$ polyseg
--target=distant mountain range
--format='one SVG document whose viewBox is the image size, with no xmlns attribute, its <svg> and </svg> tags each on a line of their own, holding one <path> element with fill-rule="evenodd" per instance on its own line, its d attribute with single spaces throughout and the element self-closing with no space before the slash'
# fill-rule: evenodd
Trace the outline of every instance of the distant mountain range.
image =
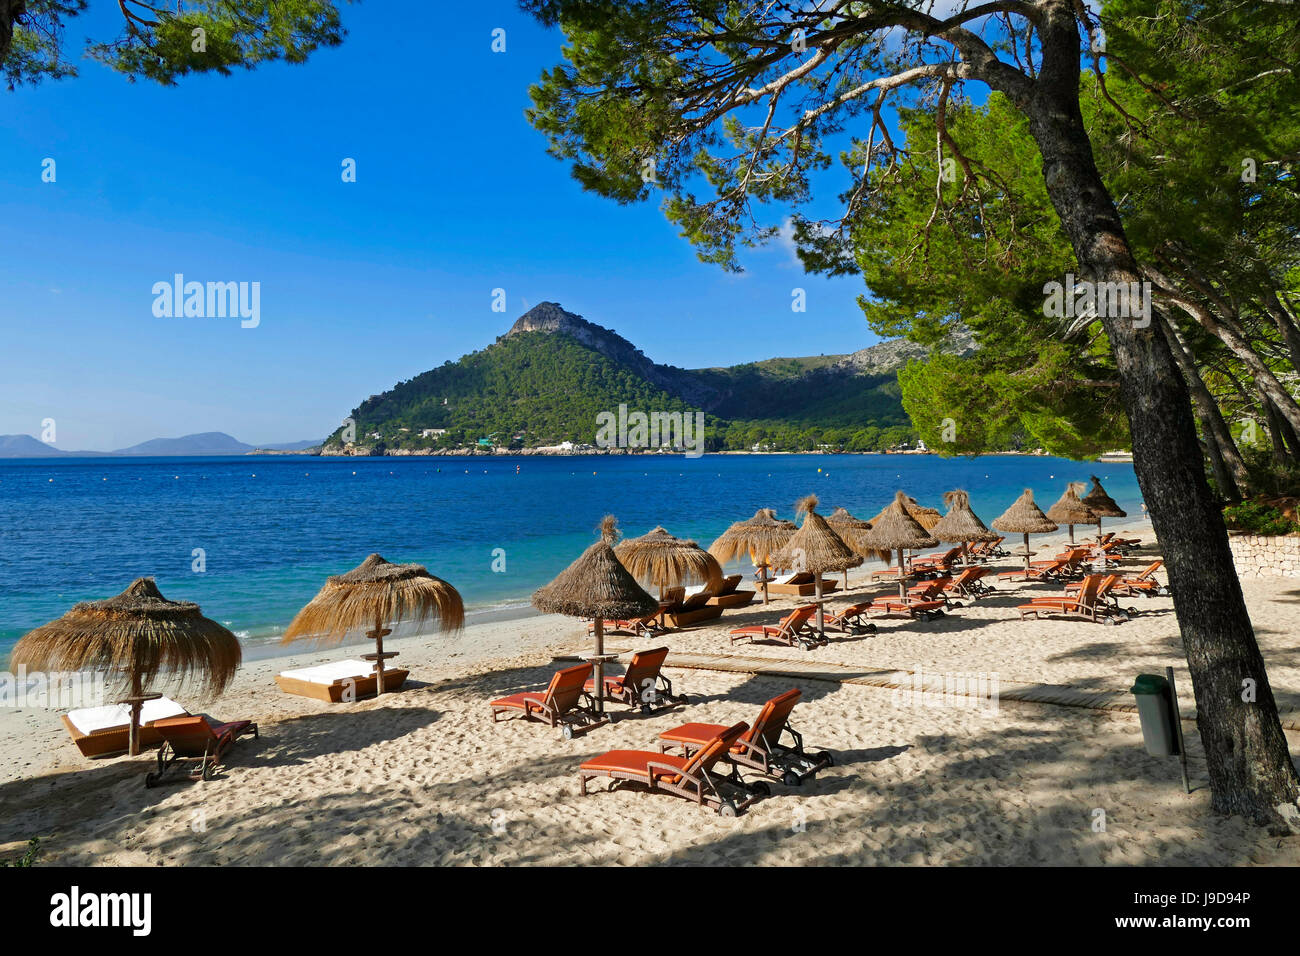
<svg viewBox="0 0 1300 956">
<path fill-rule="evenodd" d="M 75 457 L 102 457 L 123 456 L 148 457 L 234 455 L 246 454 L 258 451 L 274 451 L 287 452 L 308 450 L 320 445 L 320 441 L 305 441 L 258 446 L 248 445 L 223 432 L 208 432 L 188 435 L 177 438 L 161 438 L 149 440 L 133 446 L 109 452 L 91 451 L 64 451 L 53 447 L 29 435 L 0 435 L 0 458 Z"/>
<path fill-rule="evenodd" d="M 357 437 L 349 444 L 341 427 L 321 446 L 324 454 L 407 454 L 423 450 L 490 446 L 524 448 L 594 441 L 598 415 L 624 405 L 633 410 L 672 412 L 701 411 L 706 415 L 710 449 L 843 447 L 863 451 L 897 446 L 915 438 L 901 403 L 896 371 L 910 359 L 927 356 L 927 348 L 899 339 L 849 354 L 774 359 L 728 367 L 686 369 L 655 363 L 625 338 L 547 301 L 529 310 L 490 346 L 421 374 L 361 403 L 351 414 Z M 974 350 L 974 340 L 964 332 L 950 341 L 944 350 L 964 355 Z"/>
</svg>

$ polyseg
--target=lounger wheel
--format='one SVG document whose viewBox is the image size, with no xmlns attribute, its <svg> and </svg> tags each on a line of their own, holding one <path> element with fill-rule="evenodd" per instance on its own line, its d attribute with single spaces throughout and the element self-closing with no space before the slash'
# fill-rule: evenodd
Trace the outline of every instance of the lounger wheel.
<svg viewBox="0 0 1300 956">
<path fill-rule="evenodd" d="M 689 704 L 690 700 L 688 696 L 684 694 L 676 696 L 675 700 L 677 704 L 684 705 Z"/>
<path fill-rule="evenodd" d="M 573 739 L 574 735 L 574 730 L 572 726 L 565 725 L 560 728 L 560 734 L 563 740 L 569 741 Z"/>
<path fill-rule="evenodd" d="M 649 715 L 652 711 L 652 706 L 648 703 L 643 703 L 639 706 L 639 710 L 642 715 Z"/>
<path fill-rule="evenodd" d="M 207 781 L 214 780 L 216 768 L 215 763 L 205 762 L 202 768 L 201 775 L 202 780 Z"/>
<path fill-rule="evenodd" d="M 771 789 L 767 783 L 759 781 L 750 786 L 750 790 L 754 795 L 765 798 L 771 796 Z"/>
<path fill-rule="evenodd" d="M 950 606 L 954 608 L 961 608 L 964 606 L 963 602 L 957 601 L 950 602 Z"/>
<path fill-rule="evenodd" d="M 153 772 L 148 772 L 145 776 L 145 784 L 146 788 L 151 788 L 155 787 L 161 778 L 160 774 Z"/>
<path fill-rule="evenodd" d="M 728 801 L 724 801 L 720 803 L 717 811 L 720 816 L 727 818 L 735 818 L 738 813 L 738 809 L 734 802 Z"/>
<path fill-rule="evenodd" d="M 832 754 L 827 751 L 821 751 L 814 758 L 815 762 L 825 767 L 829 767 L 834 766 L 834 759 Z"/>
<path fill-rule="evenodd" d="M 797 773 L 792 770 L 788 770 L 783 773 L 781 780 L 786 786 L 797 787 L 801 785 L 802 779 Z"/>
<path fill-rule="evenodd" d="M 1138 614 L 1138 610 L 1135 606 L 1131 606 L 1125 610 L 1130 619 Z"/>
</svg>

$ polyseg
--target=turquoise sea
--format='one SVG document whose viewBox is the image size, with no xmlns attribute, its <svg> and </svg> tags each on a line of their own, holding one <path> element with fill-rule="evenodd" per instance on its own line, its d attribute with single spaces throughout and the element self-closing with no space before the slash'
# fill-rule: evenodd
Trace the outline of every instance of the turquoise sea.
<svg viewBox="0 0 1300 956">
<path fill-rule="evenodd" d="M 1069 482 L 1098 473 L 1110 494 L 1132 515 L 1140 515 L 1140 495 L 1131 464 L 1081 463 L 1046 457 L 988 456 L 971 459 L 902 455 L 708 455 L 695 459 L 673 456 L 358 458 L 274 457 L 20 460 L 0 461 L 0 661 L 22 633 L 62 614 L 75 601 L 113 596 L 138 576 L 152 575 L 168 597 L 198 601 L 207 615 L 233 629 L 255 651 L 264 650 L 329 575 L 349 570 L 374 550 L 395 561 L 418 561 L 459 588 L 472 614 L 525 608 L 532 590 L 549 580 L 590 543 L 602 515 L 615 514 L 626 536 L 640 535 L 657 524 L 707 545 L 732 522 L 769 506 L 791 519 L 797 498 L 816 491 L 824 515 L 840 504 L 864 519 L 875 515 L 899 488 L 941 511 L 943 491 L 964 487 L 986 523 L 998 515 L 1027 486 L 1045 510 Z M 504 571 L 492 570 L 498 549 L 504 550 Z M 196 549 L 202 549 L 204 570 L 195 571 Z"/>
</svg>

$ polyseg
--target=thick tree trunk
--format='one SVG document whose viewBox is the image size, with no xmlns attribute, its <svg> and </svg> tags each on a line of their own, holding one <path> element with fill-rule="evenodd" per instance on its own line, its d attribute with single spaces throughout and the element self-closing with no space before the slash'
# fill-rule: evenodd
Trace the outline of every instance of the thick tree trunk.
<svg viewBox="0 0 1300 956">
<path fill-rule="evenodd" d="M 1137 477 L 1162 548 L 1192 680 L 1216 811 L 1241 814 L 1260 823 L 1287 822 L 1300 829 L 1300 780 L 1292 763 L 1234 566 L 1220 509 L 1206 480 L 1186 388 L 1161 325 L 1153 321 L 1142 327 L 1131 318 L 1107 316 L 1101 318 L 1113 349 L 1131 429 Z M 1074 249 L 1083 277 L 1094 282 L 1139 283 L 1141 276 L 1113 202 L 1097 170 L 1079 108 L 1079 35 L 1071 2 L 1041 4 L 1042 69 L 1023 108 L 1041 152 L 1046 188 Z"/>
</svg>

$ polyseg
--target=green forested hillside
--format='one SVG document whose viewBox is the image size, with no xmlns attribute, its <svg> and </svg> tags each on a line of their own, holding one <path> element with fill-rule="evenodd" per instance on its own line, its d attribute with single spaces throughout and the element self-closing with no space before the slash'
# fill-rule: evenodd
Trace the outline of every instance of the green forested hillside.
<svg viewBox="0 0 1300 956">
<path fill-rule="evenodd" d="M 418 438 L 422 428 L 448 428 L 443 445 L 465 445 L 495 434 L 501 444 L 509 444 L 515 435 L 523 435 L 518 445 L 544 445 L 566 440 L 591 443 L 595 439 L 597 413 L 617 409 L 620 402 L 634 408 L 674 411 L 690 410 L 684 402 L 648 383 L 630 370 L 564 336 L 535 331 L 510 336 L 489 347 L 424 373 L 362 403 L 353 413 L 360 437 L 378 432 L 388 445 L 425 446 L 430 441 Z"/>
<path fill-rule="evenodd" d="M 675 380 L 712 397 L 702 408 L 648 381 L 642 374 L 563 333 L 528 331 L 509 334 L 485 349 L 445 363 L 364 402 L 353 411 L 358 445 L 376 449 L 474 446 L 483 438 L 498 446 L 529 447 L 562 442 L 594 443 L 599 412 L 616 412 L 621 403 L 631 410 L 705 412 L 708 450 L 747 448 L 757 443 L 775 450 L 808 450 L 827 445 L 854 450 L 875 450 L 915 438 L 900 402 L 898 385 L 894 374 L 865 376 L 837 373 L 829 367 L 837 357 L 773 360 L 728 368 L 673 370 Z M 424 438 L 422 429 L 446 428 L 446 435 Z M 341 429 L 326 444 L 340 445 Z"/>
</svg>

